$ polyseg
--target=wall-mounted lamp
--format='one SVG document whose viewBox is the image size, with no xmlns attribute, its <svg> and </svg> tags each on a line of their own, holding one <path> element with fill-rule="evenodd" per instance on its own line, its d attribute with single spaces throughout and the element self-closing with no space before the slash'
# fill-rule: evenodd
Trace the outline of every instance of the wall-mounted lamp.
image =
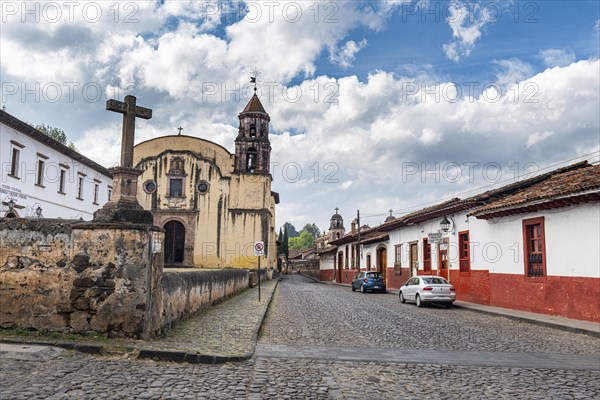
<svg viewBox="0 0 600 400">
<path fill-rule="evenodd" d="M 12 211 L 15 207 L 15 203 L 13 199 L 11 199 L 6 203 L 9 209 L 9 211 Z"/>
<path fill-rule="evenodd" d="M 443 232 L 447 233 L 450 229 L 452 224 L 445 215 L 444 217 L 440 223 L 440 227 Z"/>
<path fill-rule="evenodd" d="M 35 209 L 35 213 L 37 217 L 37 218 L 41 218 L 42 214 L 42 210 L 41 206 L 37 205 L 39 206 Z"/>
</svg>

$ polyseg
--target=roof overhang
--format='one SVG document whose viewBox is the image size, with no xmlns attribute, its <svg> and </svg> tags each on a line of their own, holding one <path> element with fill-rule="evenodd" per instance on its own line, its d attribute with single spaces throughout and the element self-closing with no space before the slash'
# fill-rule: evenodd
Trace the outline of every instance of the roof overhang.
<svg viewBox="0 0 600 400">
<path fill-rule="evenodd" d="M 540 211 L 570 206 L 585 203 L 600 201 L 600 192 L 597 191 L 592 193 L 584 193 L 579 195 L 559 197 L 521 204 L 496 209 L 486 210 L 479 213 L 474 213 L 469 215 L 473 215 L 478 219 L 482 219 L 486 220 L 496 218 L 507 216 L 527 213 Z"/>
</svg>

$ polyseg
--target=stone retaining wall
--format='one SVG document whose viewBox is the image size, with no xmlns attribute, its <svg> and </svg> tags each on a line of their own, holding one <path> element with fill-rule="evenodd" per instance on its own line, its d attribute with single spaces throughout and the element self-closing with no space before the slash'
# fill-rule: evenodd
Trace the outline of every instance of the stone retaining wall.
<svg viewBox="0 0 600 400">
<path fill-rule="evenodd" d="M 154 311 L 160 308 L 159 298 L 156 294 L 162 273 L 162 252 L 152 252 L 152 239 L 162 241 L 162 230 L 146 225 L 122 224 L 96 224 L 73 221 L 42 219 L 0 219 L 0 328 L 18 327 L 74 333 L 103 332 L 115 337 L 147 337 L 160 330 L 159 320 L 153 317 Z"/>
<path fill-rule="evenodd" d="M 163 273 L 163 253 L 160 248 L 163 238 L 162 229 L 153 226 L 123 223 L 105 223 L 42 219 L 0 219 L 0 328 L 18 327 L 69 333 L 105 333 L 112 337 L 148 338 L 160 332 L 163 328 L 188 317 L 199 310 L 249 287 L 251 274 L 256 279 L 256 271 L 233 269 Z M 260 279 L 270 279 L 273 272 L 262 269 Z"/>
<path fill-rule="evenodd" d="M 162 295 L 160 315 L 160 323 L 161 327 L 170 326 L 175 322 L 188 317 L 203 308 L 249 287 L 249 274 L 248 270 L 232 269 L 221 270 L 173 272 L 165 271 L 162 277 Z"/>
</svg>

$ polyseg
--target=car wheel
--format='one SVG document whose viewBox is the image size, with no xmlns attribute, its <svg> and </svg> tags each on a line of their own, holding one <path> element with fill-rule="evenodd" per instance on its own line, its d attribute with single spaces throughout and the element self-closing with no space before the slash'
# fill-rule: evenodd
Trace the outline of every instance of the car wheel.
<svg viewBox="0 0 600 400">
<path fill-rule="evenodd" d="M 405 303 L 406 301 L 401 291 L 399 294 L 399 298 L 401 303 Z"/>
<path fill-rule="evenodd" d="M 421 300 L 419 295 L 417 294 L 415 299 L 416 305 L 417 307 L 421 307 L 423 306 L 423 302 Z"/>
<path fill-rule="evenodd" d="M 366 291 L 363 284 L 362 286 L 361 284 L 361 293 L 365 293 Z"/>
<path fill-rule="evenodd" d="M 353 285 L 351 285 L 352 292 L 355 292 L 356 290 L 355 286 Z"/>
</svg>

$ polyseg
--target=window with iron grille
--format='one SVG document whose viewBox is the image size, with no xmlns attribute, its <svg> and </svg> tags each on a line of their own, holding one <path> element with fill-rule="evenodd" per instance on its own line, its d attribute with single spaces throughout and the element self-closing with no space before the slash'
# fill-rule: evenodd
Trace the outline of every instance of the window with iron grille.
<svg viewBox="0 0 600 400">
<path fill-rule="evenodd" d="M 464 231 L 459 233 L 459 266 L 460 272 L 470 272 L 470 250 L 469 231 Z"/>
<path fill-rule="evenodd" d="M 525 275 L 528 277 L 545 277 L 546 275 L 545 237 L 544 222 L 544 217 L 523 220 L 524 252 Z"/>
</svg>

